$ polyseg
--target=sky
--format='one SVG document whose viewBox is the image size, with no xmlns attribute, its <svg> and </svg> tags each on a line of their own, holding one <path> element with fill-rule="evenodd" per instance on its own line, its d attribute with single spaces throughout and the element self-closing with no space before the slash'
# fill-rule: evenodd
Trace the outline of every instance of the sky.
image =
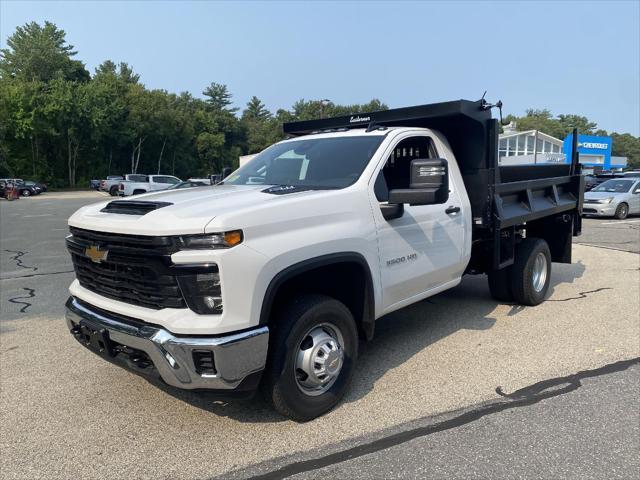
<svg viewBox="0 0 640 480">
<path fill-rule="evenodd" d="M 91 72 L 105 59 L 129 62 L 148 88 L 161 88 L 173 92 L 189 91 L 197 97 L 211 81 L 226 84 L 240 108 L 255 94 L 272 110 L 289 107 L 299 99 L 327 99 L 340 104 L 363 103 L 377 97 L 393 108 L 462 98 L 478 100 L 486 89 L 489 101 L 503 100 L 505 114 L 523 115 L 527 108 L 547 108 L 555 114 L 569 113 L 587 116 L 605 130 L 640 136 L 640 1 L 539 2 L 396 2 L 378 1 L 356 2 L 247 2 L 101 1 L 39 2 L 0 0 L 0 47 L 6 47 L 6 39 L 18 26 L 30 21 L 51 21 L 67 32 L 67 38 Z"/>
</svg>

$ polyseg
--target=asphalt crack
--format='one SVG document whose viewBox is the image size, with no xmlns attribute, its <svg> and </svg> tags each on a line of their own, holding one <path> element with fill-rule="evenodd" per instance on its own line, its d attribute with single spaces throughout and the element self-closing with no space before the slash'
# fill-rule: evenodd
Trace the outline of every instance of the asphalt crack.
<svg viewBox="0 0 640 480">
<path fill-rule="evenodd" d="M 16 254 L 11 258 L 16 262 L 16 266 L 22 268 L 26 269 L 30 269 L 37 272 L 38 268 L 37 267 L 33 267 L 25 265 L 24 264 L 21 258 L 22 257 L 27 254 L 28 254 L 28 252 L 18 251 L 9 250 L 5 249 L 5 252 Z"/>
<path fill-rule="evenodd" d="M 22 289 L 28 292 L 28 296 L 20 296 L 9 298 L 8 301 L 15 304 L 20 305 L 24 305 L 20 310 L 21 313 L 25 313 L 28 308 L 33 304 L 26 301 L 19 301 L 22 300 L 26 300 L 31 298 L 35 298 L 35 289 L 27 287 L 23 287 Z"/>
<path fill-rule="evenodd" d="M 574 391 L 582 387 L 582 380 L 623 371 L 640 362 L 640 356 L 632 359 L 612 363 L 596 369 L 581 371 L 571 375 L 544 380 L 509 393 L 505 393 L 502 387 L 498 386 L 495 390 L 501 399 L 490 401 L 450 419 L 398 433 L 367 443 L 318 458 L 291 463 L 269 472 L 250 477 L 255 480 L 272 480 L 285 478 L 298 474 L 313 471 L 380 451 L 405 443 L 412 440 L 459 427 L 478 420 L 486 416 L 512 409 L 534 405 L 546 399 L 557 397 Z"/>
<path fill-rule="evenodd" d="M 4 278 L 0 278 L 0 281 L 7 280 L 12 280 L 16 279 L 29 278 L 41 276 L 45 276 L 63 274 L 74 273 L 74 272 L 73 268 L 72 270 L 67 270 L 54 272 L 50 272 L 36 273 L 11 277 Z"/>
<path fill-rule="evenodd" d="M 545 301 L 556 302 L 562 302 L 581 299 L 587 298 L 588 295 L 594 293 L 607 290 L 612 290 L 612 288 L 608 287 L 603 287 L 588 291 L 583 292 L 579 292 L 577 297 L 570 297 L 562 299 L 549 299 Z"/>
</svg>

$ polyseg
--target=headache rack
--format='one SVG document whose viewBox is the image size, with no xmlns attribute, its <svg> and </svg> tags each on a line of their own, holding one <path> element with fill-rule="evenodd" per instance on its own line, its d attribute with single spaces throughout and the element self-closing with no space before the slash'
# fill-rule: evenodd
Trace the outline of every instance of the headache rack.
<svg viewBox="0 0 640 480">
<path fill-rule="evenodd" d="M 527 235 L 534 233 L 549 243 L 554 262 L 571 262 L 571 236 L 580 235 L 584 184 L 577 151 L 577 130 L 574 130 L 571 162 L 562 164 L 538 164 L 500 167 L 498 160 L 499 121 L 491 116 L 491 105 L 482 99 L 478 101 L 461 100 L 314 120 L 285 123 L 282 130 L 290 136 L 363 128 L 369 131 L 389 127 L 417 127 L 437 130 L 446 137 L 459 165 L 472 209 L 474 252 L 470 269 L 480 271 L 512 265 L 517 231 L 526 226 Z"/>
</svg>

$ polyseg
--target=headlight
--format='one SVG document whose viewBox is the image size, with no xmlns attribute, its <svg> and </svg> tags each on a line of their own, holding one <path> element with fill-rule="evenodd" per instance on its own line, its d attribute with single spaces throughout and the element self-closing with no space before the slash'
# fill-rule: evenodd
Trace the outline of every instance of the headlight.
<svg viewBox="0 0 640 480">
<path fill-rule="evenodd" d="M 598 202 L 598 203 L 603 204 L 608 204 L 612 202 L 614 198 L 615 197 L 610 197 L 608 198 L 599 199 Z"/>
<path fill-rule="evenodd" d="M 241 243 L 243 240 L 243 234 L 241 230 L 228 231 L 230 232 L 198 235 L 190 235 L 180 236 L 178 239 L 179 246 L 183 249 L 216 249 L 229 248 Z"/>
<path fill-rule="evenodd" d="M 223 310 L 221 291 L 220 277 L 218 272 L 200 273 L 176 276 L 185 299 L 190 309 L 199 314 L 221 314 Z"/>
</svg>

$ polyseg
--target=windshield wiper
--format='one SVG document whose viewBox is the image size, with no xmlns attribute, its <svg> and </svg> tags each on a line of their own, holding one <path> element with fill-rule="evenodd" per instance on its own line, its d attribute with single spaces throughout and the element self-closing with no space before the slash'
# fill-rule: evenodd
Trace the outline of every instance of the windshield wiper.
<svg viewBox="0 0 640 480">
<path fill-rule="evenodd" d="M 289 193 L 293 193 L 312 190 L 329 190 L 338 188 L 338 187 L 307 185 L 278 184 L 276 184 L 267 188 L 261 191 L 264 193 L 276 194 L 280 195 Z"/>
</svg>

